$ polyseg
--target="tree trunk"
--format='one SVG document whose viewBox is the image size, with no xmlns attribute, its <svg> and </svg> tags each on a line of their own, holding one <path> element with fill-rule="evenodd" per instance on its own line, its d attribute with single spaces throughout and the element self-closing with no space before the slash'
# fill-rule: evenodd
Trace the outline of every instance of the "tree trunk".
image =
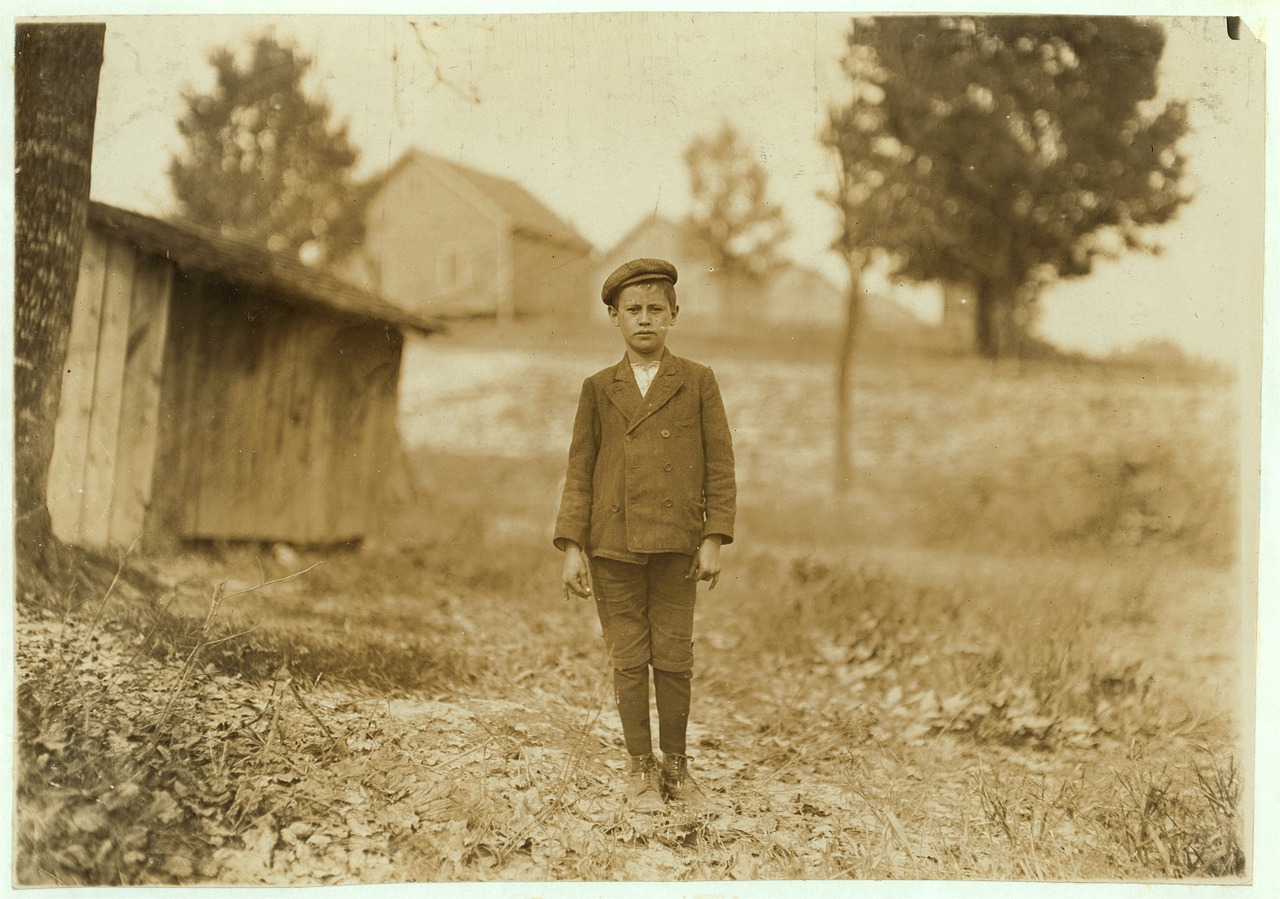
<svg viewBox="0 0 1280 899">
<path fill-rule="evenodd" d="M 853 411 L 853 375 L 856 361 L 857 339 L 860 331 L 862 312 L 862 268 L 856 260 L 847 259 L 850 277 L 845 318 L 838 354 L 836 376 L 836 404 L 834 478 L 834 492 L 839 495 L 847 495 L 853 486 L 854 468 L 852 449 Z"/>
<path fill-rule="evenodd" d="M 977 350 L 983 356 L 993 361 L 1005 358 L 1015 343 L 1013 331 L 1015 327 L 1013 314 L 1014 292 L 995 281 L 983 280 L 977 286 L 975 293 L 976 306 L 975 315 L 975 337 Z"/>
<path fill-rule="evenodd" d="M 15 106 L 15 312 L 14 335 L 15 514 L 16 564 L 20 597 L 59 579 L 61 548 L 53 535 L 45 496 L 66 350 L 88 208 L 93 137 L 105 28 L 103 24 L 19 24 L 16 29 Z"/>
</svg>

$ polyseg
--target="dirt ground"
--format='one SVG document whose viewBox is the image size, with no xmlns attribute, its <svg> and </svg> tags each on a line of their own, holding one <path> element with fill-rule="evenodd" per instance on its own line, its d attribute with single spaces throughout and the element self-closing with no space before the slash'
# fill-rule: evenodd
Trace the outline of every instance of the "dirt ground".
<svg viewBox="0 0 1280 899">
<path fill-rule="evenodd" d="M 780 357 L 754 364 L 718 362 L 739 452 L 741 527 L 717 591 L 700 593 L 691 746 L 695 775 L 713 799 L 714 814 L 635 816 L 622 802 L 625 755 L 594 609 L 562 598 L 550 535 L 576 387 L 597 359 L 580 347 L 549 351 L 466 345 L 414 350 L 405 373 L 403 427 L 418 488 L 357 551 L 213 547 L 149 563 L 162 590 L 156 597 L 90 597 L 71 610 L 21 614 L 17 640 L 25 767 L 19 799 L 20 881 L 27 883 L 307 884 L 478 881 L 967 880 L 1030 881 L 1236 879 L 1246 870 L 1252 604 L 1229 533 L 1235 407 L 1224 385 L 1067 370 L 1013 377 L 956 363 L 873 364 L 860 375 L 859 490 L 839 503 L 825 496 L 830 415 L 820 393 L 826 370 Z"/>
</svg>

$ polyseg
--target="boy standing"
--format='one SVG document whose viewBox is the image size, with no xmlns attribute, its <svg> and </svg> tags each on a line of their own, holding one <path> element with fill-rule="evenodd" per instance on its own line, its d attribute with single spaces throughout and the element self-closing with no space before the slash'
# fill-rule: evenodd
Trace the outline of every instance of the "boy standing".
<svg viewBox="0 0 1280 899">
<path fill-rule="evenodd" d="M 661 812 L 664 796 L 692 811 L 704 811 L 708 800 L 689 774 L 686 741 L 692 669 L 692 632 L 697 583 L 706 579 L 713 589 L 720 575 L 719 547 L 732 541 L 736 492 L 731 434 L 715 377 L 709 368 L 670 354 L 664 343 L 677 315 L 675 266 L 660 259 L 635 259 L 620 266 L 603 282 L 602 299 L 627 348 L 623 360 L 584 381 L 574 425 L 566 481 L 556 526 L 555 545 L 565 553 L 563 576 L 565 596 L 594 597 L 614 672 L 615 695 L 629 757 L 628 799 L 636 811 Z M 649 714 L 649 671 L 652 666 L 663 762 L 660 768 L 652 753 Z"/>
</svg>

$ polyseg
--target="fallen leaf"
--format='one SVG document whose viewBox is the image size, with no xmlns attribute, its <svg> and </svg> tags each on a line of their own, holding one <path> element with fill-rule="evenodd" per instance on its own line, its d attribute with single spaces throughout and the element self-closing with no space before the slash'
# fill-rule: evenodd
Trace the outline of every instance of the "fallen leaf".
<svg viewBox="0 0 1280 899">
<path fill-rule="evenodd" d="M 182 816 L 182 808 L 168 791 L 161 791 L 155 794 L 146 813 L 157 818 L 163 823 L 172 823 Z"/>
<path fill-rule="evenodd" d="M 72 813 L 71 820 L 72 827 L 80 833 L 89 834 L 101 833 L 107 829 L 109 822 L 108 816 L 102 808 L 95 804 L 81 805 Z"/>
<path fill-rule="evenodd" d="M 194 872 L 194 867 L 190 859 L 180 856 L 169 856 L 161 869 L 175 878 L 186 878 L 191 877 Z"/>
</svg>

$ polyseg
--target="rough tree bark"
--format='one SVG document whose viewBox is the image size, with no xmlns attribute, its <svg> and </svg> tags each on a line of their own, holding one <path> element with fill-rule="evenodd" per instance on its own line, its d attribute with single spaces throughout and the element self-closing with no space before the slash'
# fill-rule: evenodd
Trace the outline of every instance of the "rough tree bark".
<svg viewBox="0 0 1280 899">
<path fill-rule="evenodd" d="M 837 495 L 847 495 L 853 487 L 854 467 L 852 452 L 853 408 L 853 373 L 856 365 L 857 343 L 861 325 L 863 298 L 861 262 L 848 259 L 849 277 L 846 312 L 838 353 L 836 376 L 836 402 L 834 478 L 834 490 Z"/>
<path fill-rule="evenodd" d="M 52 533 L 46 491 L 66 349 L 88 207 L 93 137 L 105 30 L 104 24 L 20 23 L 16 26 L 15 105 L 15 319 L 14 323 L 15 557 L 20 597 L 60 579 L 62 549 Z"/>
</svg>

